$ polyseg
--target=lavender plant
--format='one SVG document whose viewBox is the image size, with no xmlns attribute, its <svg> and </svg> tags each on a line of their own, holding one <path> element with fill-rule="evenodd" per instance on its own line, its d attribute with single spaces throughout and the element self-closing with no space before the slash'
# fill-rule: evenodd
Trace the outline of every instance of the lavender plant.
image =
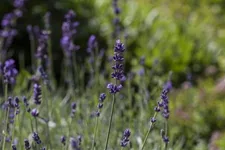
<svg viewBox="0 0 225 150">
<path fill-rule="evenodd" d="M 161 111 L 162 113 L 162 116 L 166 119 L 165 128 L 166 132 L 165 133 L 163 129 L 163 133 L 162 136 L 164 143 L 165 141 L 165 149 L 167 149 L 167 145 L 169 141 L 169 138 L 167 136 L 167 120 L 169 117 L 169 104 L 168 106 L 169 100 L 167 95 L 168 93 L 172 88 L 172 83 L 173 82 L 169 81 L 164 85 L 161 95 L 161 101 L 158 102 L 157 106 L 155 106 L 154 111 L 155 111 L 154 115 L 150 120 L 150 125 L 145 137 L 143 144 L 141 148 L 141 150 L 143 150 L 147 141 L 149 135 L 152 129 L 154 124 L 156 121 L 156 117 L 158 113 L 159 112 Z M 162 111 L 160 110 L 162 109 Z"/>
<path fill-rule="evenodd" d="M 96 115 L 96 120 L 95 124 L 94 133 L 92 145 L 92 150 L 95 149 L 96 142 L 95 141 L 95 137 L 98 130 L 98 126 L 99 118 L 101 112 L 100 112 L 103 106 L 103 103 L 106 97 L 106 94 L 105 93 L 101 93 L 99 97 L 99 102 L 97 108 L 98 106 L 98 110 L 96 112 L 95 117 Z"/>
<path fill-rule="evenodd" d="M 119 41 L 121 40 L 117 40 L 115 45 L 114 48 L 114 54 L 113 59 L 115 63 L 112 67 L 113 71 L 114 70 L 112 74 L 111 74 L 113 79 L 114 77 L 115 81 L 115 84 L 111 83 L 108 84 L 107 87 L 108 88 L 110 93 L 111 93 L 113 98 L 112 102 L 111 111 L 110 117 L 108 130 L 107 135 L 105 146 L 105 148 L 103 149 L 107 150 L 109 137 L 110 135 L 111 128 L 113 116 L 114 111 L 114 107 L 116 99 L 116 93 L 118 93 L 122 88 L 122 84 L 119 83 L 122 82 L 126 80 L 124 73 L 123 66 L 123 59 L 124 61 L 123 53 L 125 50 L 125 46 Z"/>
</svg>

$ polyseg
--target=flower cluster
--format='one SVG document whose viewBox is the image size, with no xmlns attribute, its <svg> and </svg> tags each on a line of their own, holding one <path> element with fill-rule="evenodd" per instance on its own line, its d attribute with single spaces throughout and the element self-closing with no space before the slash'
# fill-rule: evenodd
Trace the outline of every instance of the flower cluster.
<svg viewBox="0 0 225 150">
<path fill-rule="evenodd" d="M 16 22 L 18 18 L 22 17 L 23 13 L 23 11 L 22 11 L 24 7 L 25 0 L 14 0 L 13 3 L 14 9 L 13 11 L 8 13 L 3 16 L 1 23 L 2 30 L 0 30 L 0 36 L 3 40 L 4 45 L 3 43 L 2 52 L 4 52 L 0 55 L 4 55 L 2 54 L 7 52 L 6 51 L 12 43 L 13 39 L 17 34 L 17 30 L 15 28 Z"/>
<path fill-rule="evenodd" d="M 45 72 L 43 67 L 40 66 L 38 69 L 38 70 L 40 73 L 41 77 L 44 82 L 44 84 L 45 84 L 50 87 L 49 80 L 47 73 Z"/>
<path fill-rule="evenodd" d="M 92 35 L 89 37 L 88 44 L 87 52 L 90 53 L 94 50 L 97 46 L 96 36 L 94 35 Z"/>
<path fill-rule="evenodd" d="M 64 16 L 65 20 L 62 25 L 62 37 L 60 43 L 61 41 L 61 46 L 64 51 L 64 52 L 67 57 L 71 57 L 72 56 L 72 52 L 79 49 L 79 46 L 74 44 L 73 40 L 74 36 L 75 35 L 77 31 L 76 28 L 79 24 L 79 23 L 75 21 L 75 23 L 73 20 L 75 16 L 75 13 L 71 10 Z"/>
<path fill-rule="evenodd" d="M 76 103 L 74 102 L 72 102 L 71 107 L 71 117 L 74 117 L 76 110 Z"/>
<path fill-rule="evenodd" d="M 4 82 L 8 84 L 15 84 L 16 80 L 16 77 L 18 73 L 17 69 L 15 67 L 15 61 L 12 59 L 8 59 L 10 60 L 5 61 L 2 72 L 4 77 Z"/>
<path fill-rule="evenodd" d="M 39 115 L 39 111 L 35 108 L 31 110 L 31 115 L 34 117 L 38 117 Z"/>
<path fill-rule="evenodd" d="M 36 143 L 37 144 L 41 144 L 41 141 L 39 137 L 38 133 L 34 132 L 33 133 L 32 137 L 33 139 Z"/>
<path fill-rule="evenodd" d="M 18 97 L 12 98 L 13 97 L 8 97 L 7 101 L 4 103 L 4 108 L 9 111 L 9 117 L 8 115 L 9 119 L 9 122 L 13 124 L 14 122 L 15 115 L 18 115 L 20 111 L 19 99 Z"/>
<path fill-rule="evenodd" d="M 100 115 L 100 110 L 102 109 L 104 100 L 105 100 L 106 96 L 106 94 L 105 93 L 101 93 L 99 97 L 98 110 L 96 113 L 96 116 L 99 117 Z"/>
<path fill-rule="evenodd" d="M 25 96 L 21 99 L 23 99 L 23 104 L 24 102 L 25 107 L 27 110 L 27 112 L 30 112 L 29 104 L 27 98 Z"/>
<path fill-rule="evenodd" d="M 24 142 L 25 150 L 30 150 L 31 148 L 30 144 L 28 140 L 29 139 L 24 139 Z"/>
<path fill-rule="evenodd" d="M 123 53 L 125 50 L 124 44 L 121 43 L 120 40 L 117 40 L 115 45 L 114 48 L 114 54 L 113 59 L 115 63 L 112 67 L 113 71 L 114 70 L 112 74 L 111 74 L 114 79 L 116 80 L 116 84 L 110 83 L 107 85 L 107 87 L 110 91 L 110 93 L 114 94 L 118 92 L 122 89 L 122 85 L 120 83 L 118 86 L 117 81 L 122 82 L 126 80 L 126 78 L 124 74 L 123 66 L 124 56 L 123 58 Z"/>
<path fill-rule="evenodd" d="M 122 147 L 126 147 L 130 141 L 129 138 L 131 134 L 130 130 L 128 129 L 126 129 L 123 134 L 123 137 L 120 143 L 120 144 Z"/>
<path fill-rule="evenodd" d="M 34 89 L 33 98 L 35 104 L 40 105 L 41 103 L 41 95 L 42 97 L 41 86 L 37 83 L 35 83 L 33 87 L 34 88 L 33 91 Z"/>
<path fill-rule="evenodd" d="M 81 136 L 76 137 L 78 138 L 71 137 L 70 139 L 71 149 L 74 150 L 80 150 L 81 140 L 82 140 Z"/>
<path fill-rule="evenodd" d="M 173 82 L 169 81 L 164 85 L 161 95 L 161 101 L 157 103 L 159 104 L 153 109 L 157 112 L 160 112 L 161 110 L 160 108 L 164 109 L 162 111 L 162 113 L 163 117 L 167 119 L 169 118 L 169 103 L 168 94 L 169 92 L 172 88 L 172 83 Z M 156 119 L 152 118 L 152 121 Z"/>
<path fill-rule="evenodd" d="M 43 64 L 45 59 L 46 61 L 48 57 L 48 46 L 49 32 L 45 31 L 46 30 L 41 30 L 38 36 L 38 44 L 36 52 L 36 55 L 35 56 L 39 59 L 40 59 Z"/>
<path fill-rule="evenodd" d="M 14 144 L 12 144 L 12 150 L 17 150 L 16 145 Z"/>
<path fill-rule="evenodd" d="M 60 140 L 63 145 L 66 145 L 66 136 L 61 136 L 61 140 Z"/>
<path fill-rule="evenodd" d="M 121 10 L 118 6 L 118 0 L 113 0 L 112 6 L 113 6 L 114 13 L 116 16 L 113 21 L 113 22 L 115 26 L 114 32 L 113 33 L 113 37 L 116 37 L 114 38 L 118 37 L 120 30 L 120 24 L 119 26 L 120 22 L 119 15 L 121 12 Z"/>
</svg>

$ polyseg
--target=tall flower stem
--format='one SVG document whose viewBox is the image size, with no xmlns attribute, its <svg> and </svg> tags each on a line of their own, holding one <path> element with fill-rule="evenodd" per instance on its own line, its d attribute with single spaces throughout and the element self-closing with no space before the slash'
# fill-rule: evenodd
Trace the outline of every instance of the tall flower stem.
<svg viewBox="0 0 225 150">
<path fill-rule="evenodd" d="M 146 143 L 149 135 L 153 127 L 153 122 L 150 122 L 150 125 L 145 137 L 141 150 L 143 150 Z M 156 111 L 153 117 L 154 119 L 157 115 L 157 112 Z"/>
<path fill-rule="evenodd" d="M 166 119 L 165 124 L 165 136 L 167 136 L 168 132 L 168 123 Z M 164 150 L 167 150 L 168 142 L 164 142 L 165 144 Z"/>
<path fill-rule="evenodd" d="M 5 126 L 4 130 L 5 128 L 4 134 L 5 134 L 3 139 L 3 143 L 2 150 L 5 150 L 5 143 L 7 132 L 8 119 L 9 109 L 7 106 L 6 112 L 6 116 L 4 117 L 7 117 L 3 120 L 5 120 Z M 5 101 L 4 99 L 3 104 L 6 100 L 7 102 L 8 92 L 8 85 L 6 82 L 5 87 L 5 92 L 4 90 Z"/>
<path fill-rule="evenodd" d="M 36 64 L 35 60 L 36 60 L 34 56 L 35 56 L 35 40 L 34 36 L 32 32 L 30 32 L 29 35 L 30 42 L 31 56 L 31 63 L 32 71 L 34 71 L 36 66 Z"/>
<path fill-rule="evenodd" d="M 111 112 L 110 118 L 108 131 L 107 136 L 106 142 L 104 150 L 107 150 L 109 138 L 110 133 L 111 129 L 112 121 L 114 110 L 115 101 L 116 97 L 115 99 L 115 94 L 113 94 L 113 98 Z"/>
<path fill-rule="evenodd" d="M 91 150 L 94 150 L 95 148 L 95 144 L 96 146 L 95 141 L 96 133 L 98 129 L 98 122 L 99 118 L 98 120 L 99 117 L 96 116 L 96 120 L 95 124 L 94 135 L 93 139 L 92 146 Z"/>
</svg>

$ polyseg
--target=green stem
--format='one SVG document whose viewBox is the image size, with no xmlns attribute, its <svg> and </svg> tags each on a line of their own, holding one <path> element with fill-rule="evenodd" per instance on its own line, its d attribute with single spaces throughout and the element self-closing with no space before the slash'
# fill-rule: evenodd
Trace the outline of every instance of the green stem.
<svg viewBox="0 0 225 150">
<path fill-rule="evenodd" d="M 34 58 L 35 54 L 35 41 L 33 33 L 31 33 L 30 32 L 29 37 L 31 43 L 30 44 L 31 48 L 30 46 L 31 50 L 31 63 L 32 71 L 34 71 L 36 66 L 36 62 L 34 61 L 37 59 Z"/>
<path fill-rule="evenodd" d="M 5 131 L 3 129 L 4 134 L 5 134 L 3 139 L 3 143 L 2 150 L 5 150 L 5 143 L 7 132 L 8 119 L 9 109 L 8 107 L 6 110 L 6 116 L 4 117 L 7 117 L 3 120 L 7 121 L 5 123 L 5 129 L 4 127 Z M 5 94 L 4 92 L 5 100 L 3 102 L 3 104 L 6 100 L 7 102 L 8 92 L 8 85 L 6 82 L 5 87 L 5 92 L 4 90 Z"/>
<path fill-rule="evenodd" d="M 114 111 L 115 99 L 115 94 L 113 94 L 113 99 L 111 113 L 110 118 L 108 131 L 107 136 L 106 142 L 104 150 L 108 150 L 107 149 L 109 138 L 110 133 L 111 129 L 112 121 Z"/>
<path fill-rule="evenodd" d="M 38 127 L 37 122 L 37 118 L 35 118 L 35 125 L 36 131 L 38 134 Z"/>
<path fill-rule="evenodd" d="M 94 150 L 96 144 L 95 143 L 95 139 L 96 133 L 98 129 L 98 121 L 99 119 L 98 118 L 100 117 L 96 116 L 96 121 L 95 125 L 94 134 L 92 145 L 92 146 L 91 150 Z"/>
<path fill-rule="evenodd" d="M 154 123 L 150 122 L 150 125 L 144 140 L 141 150 L 143 150 L 146 143 L 151 130 L 153 126 L 153 124 Z M 157 113 L 156 111 L 153 117 L 155 118 L 157 114 Z"/>
<path fill-rule="evenodd" d="M 168 125 L 167 120 L 166 118 L 165 125 L 165 136 L 167 136 L 168 132 Z M 163 142 L 165 143 L 165 146 L 164 150 L 167 150 L 168 143 L 167 142 Z"/>
</svg>

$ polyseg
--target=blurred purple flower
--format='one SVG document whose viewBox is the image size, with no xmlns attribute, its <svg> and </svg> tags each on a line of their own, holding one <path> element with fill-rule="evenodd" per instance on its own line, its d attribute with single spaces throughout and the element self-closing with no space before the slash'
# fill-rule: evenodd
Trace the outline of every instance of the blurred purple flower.
<svg viewBox="0 0 225 150">
<path fill-rule="evenodd" d="M 65 136 L 61 136 L 61 140 L 60 140 L 63 145 L 66 145 L 66 137 Z"/>
<path fill-rule="evenodd" d="M 15 67 L 15 61 L 12 59 L 7 59 L 9 60 L 5 61 L 3 69 L 4 82 L 8 84 L 15 84 L 16 80 L 16 77 L 18 73 L 17 69 Z"/>
<path fill-rule="evenodd" d="M 42 143 L 38 134 L 39 133 L 33 132 L 32 139 L 33 137 L 33 139 L 36 143 L 37 144 L 41 144 Z"/>
<path fill-rule="evenodd" d="M 61 44 L 62 49 L 63 49 L 66 56 L 66 57 L 70 57 L 72 56 L 72 52 L 78 50 L 80 47 L 79 46 L 74 44 L 73 40 L 74 36 L 75 35 L 77 31 L 76 32 L 76 27 L 80 24 L 77 22 L 73 21 L 74 17 L 75 17 L 75 13 L 71 10 L 64 16 L 65 20 L 62 25 L 62 37 L 60 42 Z"/>
<path fill-rule="evenodd" d="M 130 142 L 129 138 L 131 134 L 130 130 L 129 129 L 125 129 L 123 135 L 123 137 L 120 143 L 120 144 L 122 147 L 126 147 L 129 142 Z"/>
<path fill-rule="evenodd" d="M 47 51 L 48 53 L 47 47 L 48 49 L 48 45 L 49 33 L 46 31 L 42 30 L 39 34 L 38 39 L 38 44 L 36 52 L 36 57 L 42 61 L 47 59 L 48 57 L 48 55 Z"/>
<path fill-rule="evenodd" d="M 97 48 L 97 44 L 96 37 L 95 35 L 92 35 L 89 37 L 88 44 L 87 52 L 90 53 L 96 48 Z"/>
<path fill-rule="evenodd" d="M 28 140 L 29 139 L 24 139 L 24 142 L 25 150 L 30 150 L 31 148 L 30 144 Z"/>
<path fill-rule="evenodd" d="M 34 117 L 38 117 L 39 115 L 39 113 L 37 109 L 35 108 L 31 110 L 31 115 Z"/>
</svg>

